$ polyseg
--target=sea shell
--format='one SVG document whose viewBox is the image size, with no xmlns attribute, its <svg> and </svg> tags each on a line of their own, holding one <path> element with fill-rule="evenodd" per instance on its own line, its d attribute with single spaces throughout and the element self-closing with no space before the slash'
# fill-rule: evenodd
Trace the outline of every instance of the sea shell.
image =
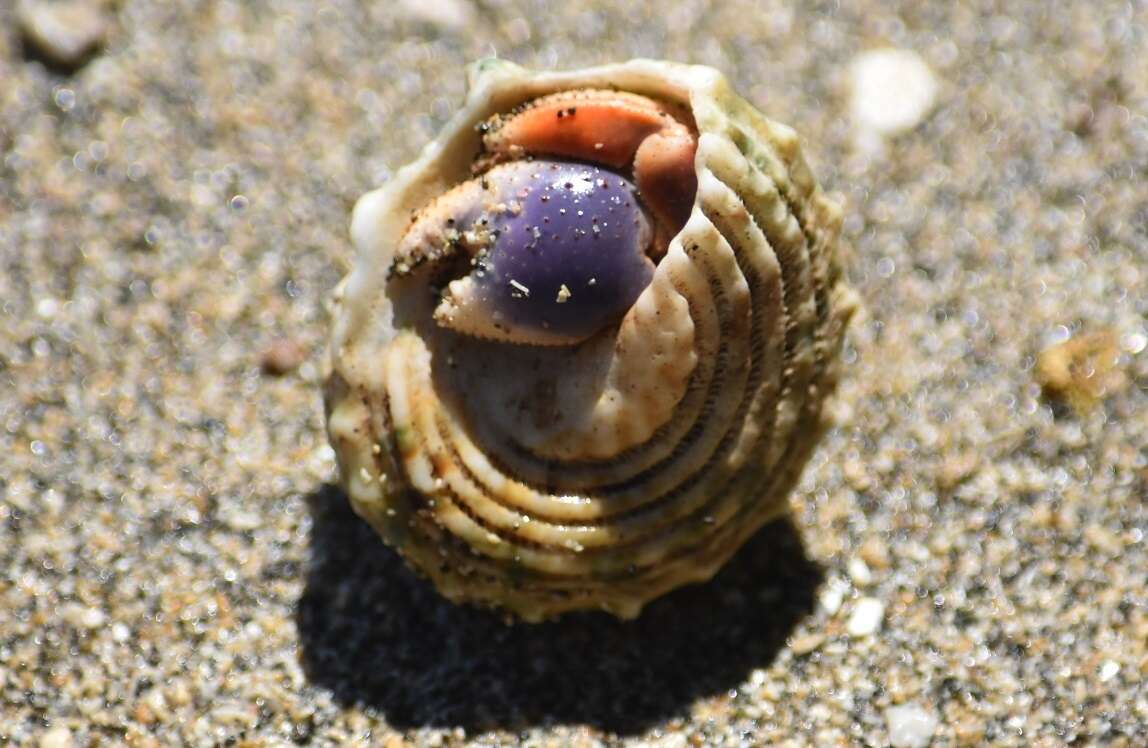
<svg viewBox="0 0 1148 748">
<path fill-rule="evenodd" d="M 841 210 L 821 192 L 803 158 L 794 131 L 763 116 L 735 94 L 722 76 L 710 68 L 644 60 L 569 72 L 537 73 L 489 59 L 471 67 L 471 90 L 462 110 L 416 160 L 358 202 L 351 223 L 359 261 L 335 293 L 330 365 L 325 391 L 330 437 L 346 489 L 357 512 L 448 598 L 501 608 L 533 622 L 573 609 L 601 608 L 623 618 L 635 617 L 646 602 L 684 583 L 708 580 L 757 528 L 786 509 L 788 495 L 823 429 L 822 403 L 835 387 L 843 330 L 854 306 L 852 293 L 842 282 L 836 246 Z M 473 288 L 454 294 L 460 275 L 481 276 L 481 269 L 454 264 L 451 278 L 420 270 L 420 263 L 451 265 L 432 250 L 427 258 L 400 246 L 414 231 L 432 249 L 444 229 L 427 216 L 472 178 L 474 169 L 493 169 L 486 124 L 550 93 L 618 91 L 647 98 L 697 136 L 681 230 L 665 235 L 648 261 L 652 268 L 615 320 L 608 315 L 566 338 L 562 321 L 513 330 L 500 339 L 482 316 L 498 306 Z M 566 294 L 572 302 L 597 279 L 582 277 Z M 452 314 L 452 293 L 471 306 L 466 314 Z M 496 179 L 503 186 L 528 177 L 518 173 Z M 499 203 L 492 216 L 524 209 Z M 645 242 L 639 226 L 625 241 Z M 526 202 L 532 192 L 505 187 Z"/>
</svg>

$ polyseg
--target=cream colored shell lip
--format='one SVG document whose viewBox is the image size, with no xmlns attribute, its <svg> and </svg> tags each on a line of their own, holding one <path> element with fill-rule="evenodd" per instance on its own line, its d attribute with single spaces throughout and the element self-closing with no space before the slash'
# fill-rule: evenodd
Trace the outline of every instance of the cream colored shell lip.
<svg viewBox="0 0 1148 748">
<path fill-rule="evenodd" d="M 543 620 L 573 609 L 602 609 L 624 618 L 636 617 L 645 603 L 683 584 L 708 580 L 757 528 L 780 513 L 823 428 L 822 405 L 837 383 L 841 337 L 856 302 L 843 281 L 836 247 L 841 210 L 823 195 L 803 159 L 794 130 L 769 120 L 733 93 L 723 76 L 711 68 L 648 60 L 563 72 L 533 72 L 501 60 L 483 60 L 470 67 L 470 92 L 462 109 L 416 160 L 356 204 L 350 228 L 359 259 L 334 296 L 331 352 L 325 392 L 329 433 L 346 490 L 356 511 L 449 599 L 505 609 L 526 621 Z M 688 108 L 697 126 L 697 192 L 692 214 L 659 262 L 652 280 L 618 326 L 579 346 L 559 349 L 498 345 L 443 332 L 433 324 L 427 292 L 387 283 L 386 272 L 410 216 L 434 198 L 468 178 L 481 144 L 476 124 L 558 90 L 620 89 Z"/>
</svg>

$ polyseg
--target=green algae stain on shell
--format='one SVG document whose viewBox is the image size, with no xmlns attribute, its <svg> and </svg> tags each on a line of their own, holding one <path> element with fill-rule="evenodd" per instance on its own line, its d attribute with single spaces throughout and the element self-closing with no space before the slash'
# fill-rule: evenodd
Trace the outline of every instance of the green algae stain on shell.
<svg viewBox="0 0 1148 748">
<path fill-rule="evenodd" d="M 604 609 L 622 617 L 635 617 L 645 603 L 683 584 L 708 580 L 759 526 L 779 514 L 822 430 L 822 405 L 835 386 L 843 331 L 854 305 L 836 257 L 840 211 L 818 188 L 790 128 L 767 119 L 735 94 L 712 68 L 639 60 L 573 72 L 537 73 L 500 61 L 482 61 L 471 68 L 471 91 L 464 108 L 419 158 L 357 204 L 351 226 L 359 261 L 336 293 L 327 398 L 328 428 L 346 488 L 356 511 L 449 599 L 501 608 L 532 622 L 577 609 Z M 491 192 L 489 180 L 517 161 L 557 162 L 551 150 L 578 163 L 603 165 L 607 151 L 619 179 L 632 180 L 652 231 L 622 233 L 626 251 L 646 254 L 654 270 L 620 318 L 604 319 L 575 341 L 539 328 L 506 327 L 498 309 L 466 295 L 481 284 L 490 248 L 513 253 L 516 271 L 529 275 L 532 252 L 545 257 L 545 235 L 515 203 L 514 192 Z M 491 152 L 488 123 L 507 121 L 530 150 L 513 144 Z M 666 218 L 684 195 L 694 203 L 684 225 Z M 486 215 L 504 216 L 505 235 L 478 232 Z M 527 298 L 530 288 L 519 282 L 499 304 Z M 553 303 L 566 303 L 580 288 L 563 283 Z M 492 243 L 514 240 L 513 251 Z"/>
</svg>

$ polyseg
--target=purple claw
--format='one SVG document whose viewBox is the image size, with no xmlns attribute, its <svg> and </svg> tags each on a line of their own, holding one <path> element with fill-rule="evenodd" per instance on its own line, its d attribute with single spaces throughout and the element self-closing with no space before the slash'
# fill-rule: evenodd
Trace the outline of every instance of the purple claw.
<svg viewBox="0 0 1148 748">
<path fill-rule="evenodd" d="M 438 323 L 458 331 L 489 338 L 532 344 L 566 344 L 581 341 L 621 319 L 650 281 L 655 267 L 646 254 L 652 239 L 652 224 L 638 201 L 635 187 L 624 177 L 598 167 L 567 162 L 537 161 L 508 163 L 495 167 L 478 179 L 483 189 L 463 202 L 471 207 L 455 211 L 452 217 L 462 245 L 474 254 L 474 271 L 450 284 L 435 315 Z"/>
</svg>

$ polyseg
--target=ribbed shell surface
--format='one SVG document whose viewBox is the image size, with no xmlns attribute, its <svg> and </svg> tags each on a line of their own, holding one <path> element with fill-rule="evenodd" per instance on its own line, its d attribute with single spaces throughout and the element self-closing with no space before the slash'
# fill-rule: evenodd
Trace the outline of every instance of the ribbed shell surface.
<svg viewBox="0 0 1148 748">
<path fill-rule="evenodd" d="M 345 486 L 356 511 L 448 598 L 503 608 L 530 622 L 574 609 L 601 608 L 623 617 L 635 617 L 646 602 L 684 583 L 709 579 L 758 527 L 780 513 L 822 429 L 822 405 L 838 378 L 838 352 L 854 298 L 842 282 L 836 247 L 841 212 L 816 185 L 790 128 L 770 121 L 733 93 L 723 77 L 709 68 L 640 60 L 566 73 L 534 73 L 498 60 L 475 64 L 467 104 L 437 140 L 382 188 L 363 197 L 355 209 L 351 232 L 359 252 L 357 265 L 337 291 L 326 397 L 329 431 Z M 615 88 L 682 105 L 692 116 L 698 132 L 696 200 L 692 215 L 657 265 L 654 278 L 619 325 L 574 349 L 497 345 L 445 332 L 430 322 L 429 291 L 390 283 L 385 272 L 411 214 L 466 178 L 480 144 L 476 124 L 541 95 L 576 88 Z"/>
</svg>

